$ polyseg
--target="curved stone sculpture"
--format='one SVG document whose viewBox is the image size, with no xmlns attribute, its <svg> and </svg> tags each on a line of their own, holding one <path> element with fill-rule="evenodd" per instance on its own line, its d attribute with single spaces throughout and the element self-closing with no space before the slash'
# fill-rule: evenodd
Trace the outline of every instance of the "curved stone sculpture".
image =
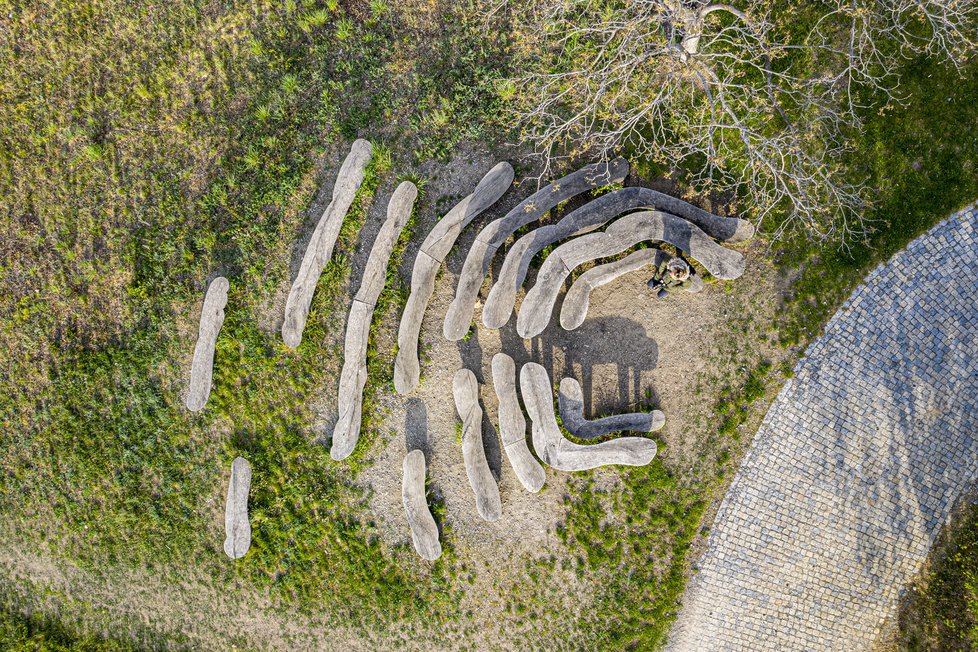
<svg viewBox="0 0 978 652">
<path fill-rule="evenodd" d="M 591 164 L 544 187 L 519 204 L 503 217 L 490 223 L 479 232 L 468 253 L 459 280 L 455 297 L 447 312 L 443 332 L 446 338 L 453 341 L 461 340 L 470 328 L 474 308 L 478 294 L 495 252 L 519 228 L 537 220 L 556 205 L 583 192 L 621 181 L 628 175 L 629 166 L 625 160 L 620 158 L 607 163 Z"/>
<path fill-rule="evenodd" d="M 435 280 L 438 270 L 463 229 L 476 217 L 496 202 L 512 184 L 514 174 L 512 166 L 506 162 L 501 162 L 491 169 L 478 184 L 474 191 L 455 206 L 435 225 L 422 244 L 414 265 L 411 280 L 411 290 L 402 315 L 398 332 L 398 350 L 394 368 L 394 383 L 396 391 L 405 395 L 417 386 L 420 376 L 420 364 L 418 356 L 418 340 L 424 313 L 433 292 Z"/>
<path fill-rule="evenodd" d="M 485 454 L 482 438 L 482 412 L 478 400 L 478 383 L 475 376 L 471 370 L 463 368 L 456 373 L 453 380 L 453 397 L 463 426 L 462 445 L 463 459 L 470 485 L 475 495 L 478 512 L 488 522 L 497 521 L 501 515 L 501 501 L 498 487 L 489 467 Z"/>
<path fill-rule="evenodd" d="M 199 323 L 199 331 L 192 364 L 190 383 L 186 401 L 187 408 L 194 412 L 201 411 L 208 400 L 212 385 L 214 353 L 217 339 L 225 318 L 224 309 L 226 305 L 230 282 L 224 277 L 218 276 L 211 282 L 206 293 Z"/>
<path fill-rule="evenodd" d="M 611 433 L 623 431 L 651 432 L 661 429 L 665 422 L 664 414 L 660 411 L 625 413 L 592 420 L 585 419 L 583 413 L 584 404 L 582 388 L 576 379 L 568 377 L 561 380 L 558 393 L 558 406 L 562 424 L 569 433 L 578 438 L 585 439 L 597 438 Z"/>
<path fill-rule="evenodd" d="M 387 211 L 387 217 L 376 237 L 367 260 L 360 287 L 353 301 L 347 323 L 344 350 L 344 364 L 340 376 L 338 396 L 338 420 L 333 433 L 330 455 L 335 460 L 343 460 L 352 453 L 359 438 L 361 423 L 362 393 L 367 379 L 366 359 L 370 327 L 374 309 L 385 284 L 387 267 L 394 247 L 405 225 L 410 217 L 417 194 L 417 189 L 413 183 L 405 181 L 398 186 L 390 200 Z"/>
<path fill-rule="evenodd" d="M 415 549 L 424 560 L 433 561 L 439 558 L 442 552 L 437 526 L 427 504 L 425 486 L 425 458 L 422 451 L 416 449 L 409 452 L 405 457 L 403 463 L 402 499 L 407 519 L 412 532 L 412 539 Z"/>
<path fill-rule="evenodd" d="M 560 324 L 562 328 L 569 331 L 578 328 L 585 320 L 588 312 L 590 295 L 593 290 L 623 275 L 647 266 L 655 269 L 668 255 L 658 249 L 647 248 L 635 251 L 620 260 L 596 266 L 582 274 L 571 286 L 564 298 L 560 314 Z"/>
<path fill-rule="evenodd" d="M 520 387 L 525 406 L 532 422 L 532 442 L 537 455 L 547 464 L 558 470 L 579 471 L 613 464 L 636 466 L 646 465 L 654 458 L 657 448 L 655 442 L 649 439 L 637 437 L 624 437 L 592 445 L 581 445 L 571 442 L 560 432 L 554 412 L 552 389 L 547 371 L 538 363 L 527 363 L 520 369 Z"/>
<path fill-rule="evenodd" d="M 241 457 L 237 457 L 232 462 L 230 479 L 228 488 L 225 519 L 226 537 L 224 544 L 224 550 L 228 557 L 235 559 L 243 557 L 251 546 L 251 528 L 248 513 L 248 498 L 252 476 L 252 470 L 248 461 Z"/>
<path fill-rule="evenodd" d="M 492 360 L 492 377 L 499 404 L 499 422 L 501 438 L 505 452 L 520 482 L 529 492 L 536 493 L 541 489 L 546 479 L 545 471 L 529 450 L 526 440 L 526 422 L 519 404 L 516 387 L 516 368 L 514 360 L 506 353 L 497 353 Z"/>
<path fill-rule="evenodd" d="M 483 323 L 490 328 L 500 328 L 510 319 L 518 291 L 525 280 L 532 258 L 547 246 L 570 237 L 593 231 L 617 216 L 637 208 L 658 209 L 680 217 L 701 228 L 706 234 L 719 241 L 740 242 L 753 236 L 754 230 L 750 223 L 742 219 L 718 217 L 680 200 L 647 188 L 629 187 L 602 196 L 571 212 L 555 224 L 539 228 L 521 237 L 508 252 L 497 279 L 488 296 L 483 309 Z"/>
<path fill-rule="evenodd" d="M 356 139 L 339 172 L 333 189 L 331 201 L 321 217 L 306 248 L 300 268 L 291 288 L 287 301 L 282 329 L 283 340 L 288 347 L 295 348 L 300 344 L 314 292 L 324 266 L 330 259 L 344 219 L 364 178 L 366 167 L 372 156 L 372 145 L 366 140 Z"/>
<path fill-rule="evenodd" d="M 745 265 L 743 256 L 738 252 L 720 246 L 693 224 L 670 214 L 656 211 L 643 211 L 627 215 L 614 222 L 603 232 L 587 234 L 558 246 L 547 258 L 538 273 L 536 283 L 526 296 L 521 306 L 517 321 L 517 331 L 522 338 L 534 337 L 545 329 L 550 320 L 553 307 L 562 284 L 573 269 L 587 261 L 618 254 L 643 241 L 657 241 L 671 244 L 698 261 L 713 275 L 722 279 L 735 279 L 743 273 Z"/>
</svg>

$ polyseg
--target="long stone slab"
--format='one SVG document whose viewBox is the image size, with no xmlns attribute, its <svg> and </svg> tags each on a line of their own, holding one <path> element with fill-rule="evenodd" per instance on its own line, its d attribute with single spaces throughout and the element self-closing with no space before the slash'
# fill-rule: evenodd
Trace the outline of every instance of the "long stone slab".
<svg viewBox="0 0 978 652">
<path fill-rule="evenodd" d="M 425 478 L 426 466 L 423 451 L 414 449 L 405 456 L 403 463 L 402 499 L 407 520 L 411 529 L 414 548 L 423 559 L 433 561 L 439 558 L 442 552 L 438 529 L 427 503 L 425 487 Z"/>
<path fill-rule="evenodd" d="M 331 201 L 322 215 L 307 246 L 297 275 L 292 286 L 287 300 L 282 330 L 283 340 L 288 347 L 295 348 L 300 344 L 315 289 L 324 267 L 330 259 L 344 219 L 364 178 L 366 167 L 372 157 L 373 147 L 367 140 L 357 139 L 353 144 L 339 171 L 333 190 Z"/>
<path fill-rule="evenodd" d="M 701 263 L 711 274 L 722 279 L 735 279 L 744 273 L 745 261 L 740 253 L 717 244 L 699 228 L 687 221 L 673 215 L 657 211 L 643 211 L 627 215 L 614 222 L 603 232 L 586 234 L 558 246 L 547 258 L 538 273 L 536 283 L 527 294 L 521 306 L 517 320 L 517 331 L 522 338 L 534 337 L 545 329 L 551 318 L 553 307 L 561 287 L 574 268 L 586 262 L 622 253 L 641 241 L 656 241 L 671 244 Z"/>
<path fill-rule="evenodd" d="M 472 370 L 462 368 L 453 377 L 453 395 L 458 414 L 462 420 L 462 446 L 463 460 L 470 485 L 475 495 L 478 512 L 488 522 L 497 521 L 501 515 L 501 500 L 498 487 L 489 467 L 482 440 L 482 413 L 478 398 L 478 382 Z"/>
<path fill-rule="evenodd" d="M 622 431 L 653 432 L 662 428 L 665 423 L 664 414 L 658 410 L 647 412 L 623 413 L 588 421 L 584 416 L 584 404 L 582 388 L 576 379 L 568 377 L 561 380 L 558 393 L 558 406 L 562 424 L 569 433 L 580 439 L 591 439 Z"/>
<path fill-rule="evenodd" d="M 569 331 L 577 328 L 585 321 L 589 307 L 590 294 L 593 290 L 610 282 L 621 276 L 648 266 L 654 269 L 668 256 L 659 249 L 647 248 L 635 251 L 620 260 L 596 266 L 582 274 L 571 286 L 564 298 L 560 314 L 560 324 L 562 328 Z"/>
<path fill-rule="evenodd" d="M 506 162 L 500 162 L 485 175 L 473 192 L 457 204 L 435 225 L 422 244 L 413 268 L 411 280 L 411 290 L 402 315 L 398 332 L 398 349 L 394 369 L 394 383 L 396 391 L 401 394 L 407 394 L 417 386 L 420 376 L 420 363 L 418 353 L 418 342 L 423 316 L 434 290 L 435 279 L 439 269 L 462 231 L 473 219 L 494 204 L 512 184 L 514 174 L 512 166 Z"/>
<path fill-rule="evenodd" d="M 536 454 L 545 463 L 558 470 L 571 471 L 585 470 L 607 465 L 619 465 L 642 466 L 648 464 L 654 458 L 657 448 L 654 440 L 638 437 L 625 437 L 590 445 L 581 445 L 571 442 L 561 433 L 555 417 L 551 382 L 548 373 L 540 364 L 530 362 L 520 369 L 520 387 L 525 406 L 532 422 L 532 441 Z"/>
<path fill-rule="evenodd" d="M 518 291 L 525 280 L 532 258 L 547 246 L 565 239 L 592 231 L 625 212 L 639 208 L 658 209 L 683 218 L 699 227 L 710 236 L 720 241 L 739 242 L 753 236 L 753 226 L 745 220 L 715 216 L 684 201 L 647 188 L 629 187 L 605 195 L 571 212 L 555 224 L 539 228 L 521 237 L 508 252 L 497 279 L 490 292 L 483 308 L 483 324 L 490 328 L 501 328 L 511 316 Z"/>
<path fill-rule="evenodd" d="M 241 457 L 233 459 L 227 495 L 225 519 L 226 537 L 224 544 L 224 550 L 229 558 L 238 559 L 244 556 L 250 547 L 251 541 L 251 529 L 248 512 L 248 499 L 252 477 L 252 469 L 248 461 Z"/>
<path fill-rule="evenodd" d="M 516 385 L 516 366 L 514 360 L 507 354 L 499 352 L 492 359 L 492 378 L 499 405 L 498 411 L 501 439 L 508 459 L 522 485 L 530 492 L 535 493 L 541 489 L 546 479 L 545 471 L 529 450 L 526 438 L 526 422 L 519 403 Z"/>
<path fill-rule="evenodd" d="M 193 412 L 201 411 L 208 400 L 212 385 L 214 352 L 217 339 L 225 318 L 224 309 L 228 299 L 229 281 L 224 277 L 216 277 L 210 284 L 206 293 L 199 323 L 199 330 L 193 358 L 189 388 L 186 400 L 186 407 Z"/>
<path fill-rule="evenodd" d="M 629 170 L 628 162 L 620 158 L 612 161 L 588 165 L 575 172 L 545 186 L 524 200 L 503 217 L 490 223 L 480 231 L 468 253 L 459 280 L 455 297 L 449 308 L 444 322 L 443 333 L 446 338 L 453 341 L 461 340 L 470 328 L 474 307 L 482 284 L 496 251 L 516 230 L 539 219 L 554 206 L 581 193 L 624 180 Z"/>
<path fill-rule="evenodd" d="M 355 297 L 348 317 L 344 349 L 344 363 L 340 377 L 338 395 L 338 420 L 334 429 L 330 454 L 334 460 L 343 460 L 352 453 L 359 438 L 361 425 L 362 396 L 367 376 L 366 360 L 370 326 L 375 306 L 386 281 L 386 270 L 394 247 L 412 212 L 418 190 L 413 183 L 406 181 L 400 184 L 393 194 L 388 205 L 386 219 L 378 233 L 370 251 L 364 271 L 360 287 Z"/>
</svg>

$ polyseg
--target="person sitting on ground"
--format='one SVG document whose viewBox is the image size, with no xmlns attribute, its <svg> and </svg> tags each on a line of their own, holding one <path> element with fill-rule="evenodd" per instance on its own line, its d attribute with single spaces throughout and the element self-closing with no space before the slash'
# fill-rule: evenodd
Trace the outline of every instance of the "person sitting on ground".
<svg viewBox="0 0 978 652">
<path fill-rule="evenodd" d="M 702 287 L 702 281 L 692 273 L 690 265 L 683 258 L 674 257 L 663 261 L 658 267 L 654 275 L 647 283 L 650 290 L 657 291 L 657 298 L 665 298 L 669 293 L 679 290 L 685 290 L 691 292 L 698 292 Z"/>
</svg>

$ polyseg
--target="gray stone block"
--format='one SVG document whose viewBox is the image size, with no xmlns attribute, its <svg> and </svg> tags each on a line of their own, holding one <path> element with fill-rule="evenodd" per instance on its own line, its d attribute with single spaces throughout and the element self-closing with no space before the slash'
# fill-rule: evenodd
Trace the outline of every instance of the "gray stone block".
<svg viewBox="0 0 978 652">
<path fill-rule="evenodd" d="M 237 457 L 232 463 L 227 495 L 225 519 L 226 537 L 224 544 L 224 550 L 228 557 L 235 559 L 243 557 L 251 546 L 251 528 L 248 513 L 248 499 L 252 477 L 252 470 L 248 461 L 241 457 Z"/>
<path fill-rule="evenodd" d="M 520 386 L 525 406 L 532 422 L 532 441 L 536 454 L 545 463 L 558 470 L 571 471 L 585 470 L 607 465 L 619 465 L 642 466 L 648 464 L 654 458 L 657 448 L 653 440 L 636 437 L 626 437 L 591 445 L 581 445 L 571 442 L 561 433 L 555 418 L 552 387 L 547 371 L 538 363 L 526 363 L 520 371 Z"/>
<path fill-rule="evenodd" d="M 338 420 L 333 432 L 330 455 L 334 460 L 343 460 L 352 453 L 359 438 L 361 423 L 362 395 L 367 376 L 366 361 L 370 325 L 375 306 L 386 280 L 386 270 L 394 247 L 405 225 L 410 217 L 417 194 L 417 189 L 412 183 L 405 181 L 400 184 L 393 194 L 388 206 L 386 219 L 376 237 L 368 257 L 360 287 L 353 302 L 347 322 L 344 350 L 344 362 L 341 372 L 338 394 Z"/>
<path fill-rule="evenodd" d="M 186 401 L 187 408 L 194 412 L 201 411 L 208 400 L 212 385 L 214 353 L 217 339 L 225 318 L 224 309 L 226 305 L 229 288 L 229 281 L 223 277 L 216 277 L 210 284 L 206 293 L 199 323 L 199 330 L 192 363 L 190 383 Z"/>
<path fill-rule="evenodd" d="M 562 423 L 567 431 L 574 436 L 581 439 L 591 439 L 622 431 L 651 432 L 661 429 L 665 423 L 664 414 L 658 410 L 647 412 L 625 413 L 592 420 L 585 419 L 583 412 L 584 405 L 582 388 L 576 379 L 567 377 L 561 381 L 558 394 L 558 406 Z"/>
<path fill-rule="evenodd" d="M 505 353 L 497 353 L 492 360 L 492 374 L 494 387 L 498 400 L 499 426 L 502 443 L 508 459 L 522 485 L 530 492 L 535 493 L 541 489 L 546 479 L 545 471 L 529 450 L 526 438 L 526 422 L 519 403 L 516 386 L 516 368 L 514 360 Z"/>
<path fill-rule="evenodd" d="M 477 509 L 484 520 L 491 522 L 498 520 L 501 515 L 501 501 L 498 487 L 489 467 L 483 444 L 482 433 L 482 413 L 478 397 L 478 383 L 473 371 L 462 368 L 455 374 L 453 381 L 453 395 L 458 414 L 463 422 L 462 447 L 463 459 L 468 479 L 476 498 Z"/>
<path fill-rule="evenodd" d="M 609 193 L 571 212 L 555 224 L 539 228 L 521 237 L 509 250 L 498 277 L 488 296 L 483 309 L 483 323 L 490 328 L 500 328 L 510 319 L 518 291 L 524 282 L 532 258 L 547 246 L 570 237 L 593 231 L 621 214 L 638 208 L 657 209 L 686 219 L 717 240 L 731 242 L 740 242 L 753 236 L 754 228 L 749 222 L 735 218 L 718 217 L 680 200 L 647 188 L 631 187 Z"/>
<path fill-rule="evenodd" d="M 492 168 L 483 178 L 472 193 L 450 210 L 434 227 L 423 242 L 412 271 L 411 290 L 402 315 L 398 332 L 398 349 L 394 369 L 394 381 L 396 392 L 406 394 L 417 386 L 420 376 L 420 363 L 418 355 L 418 340 L 425 310 L 434 291 L 435 278 L 441 265 L 463 229 L 471 220 L 494 204 L 511 185 L 514 173 L 511 165 L 503 161 Z"/>
<path fill-rule="evenodd" d="M 651 248 L 637 250 L 617 261 L 596 266 L 581 275 L 571 286 L 564 298 L 560 314 L 560 324 L 562 328 L 569 331 L 578 328 L 585 320 L 588 312 L 590 295 L 593 290 L 606 284 L 623 275 L 648 266 L 654 269 L 668 256 L 660 250 Z"/>
<path fill-rule="evenodd" d="M 574 268 L 588 261 L 618 254 L 643 241 L 665 242 L 673 245 L 701 263 L 711 274 L 722 279 L 734 279 L 743 274 L 745 263 L 741 253 L 720 246 L 694 225 L 673 215 L 656 211 L 643 211 L 627 215 L 614 222 L 603 232 L 586 234 L 559 246 L 548 257 L 540 269 L 536 283 L 526 296 L 520 309 L 517 321 L 517 331 L 522 338 L 534 337 L 543 331 L 549 323 L 556 298 L 564 281 Z"/>
<path fill-rule="evenodd" d="M 469 330 L 477 297 L 496 250 L 521 227 L 537 220 L 553 207 L 566 200 L 583 192 L 621 181 L 627 176 L 629 167 L 625 159 L 617 159 L 608 163 L 591 164 L 544 187 L 519 204 L 503 217 L 489 224 L 480 231 L 468 253 L 459 280 L 455 297 L 448 310 L 444 324 L 443 333 L 446 338 L 453 341 L 461 340 Z"/>
<path fill-rule="evenodd" d="M 415 549 L 424 560 L 433 561 L 439 558 L 442 552 L 437 525 L 431 513 L 426 499 L 425 478 L 426 467 L 424 453 L 420 450 L 413 450 L 406 455 L 403 462 L 402 499 L 407 519 L 412 532 L 412 539 Z"/>
<path fill-rule="evenodd" d="M 364 178 L 366 167 L 372 156 L 372 145 L 366 140 L 358 139 L 352 145 L 350 154 L 344 160 L 333 188 L 332 199 L 320 219 L 307 246 L 299 271 L 293 283 L 287 300 L 282 330 L 283 340 L 287 346 L 294 348 L 300 344 L 315 289 L 324 267 L 330 259 L 344 219 Z"/>
</svg>

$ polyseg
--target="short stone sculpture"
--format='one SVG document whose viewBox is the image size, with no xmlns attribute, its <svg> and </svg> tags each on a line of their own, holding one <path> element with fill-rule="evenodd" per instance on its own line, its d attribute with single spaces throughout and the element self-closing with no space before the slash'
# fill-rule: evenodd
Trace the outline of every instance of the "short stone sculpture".
<svg viewBox="0 0 978 652">
<path fill-rule="evenodd" d="M 227 302 L 229 287 L 229 281 L 224 277 L 218 276 L 211 282 L 206 293 L 199 323 L 199 331 L 192 362 L 190 383 L 185 405 L 189 410 L 195 412 L 202 410 L 208 400 L 212 385 L 214 353 L 217 339 L 225 318 L 224 308 Z"/>
<path fill-rule="evenodd" d="M 479 291 L 496 251 L 518 229 L 539 219 L 549 210 L 560 203 L 583 192 L 621 181 L 626 177 L 629 167 L 625 159 L 617 159 L 610 162 L 589 165 L 542 188 L 519 204 L 503 217 L 485 226 L 476 237 L 467 255 L 459 280 L 455 297 L 447 312 L 443 332 L 446 338 L 453 341 L 461 340 L 470 328 L 473 312 Z"/>
<path fill-rule="evenodd" d="M 365 169 L 372 156 L 372 146 L 367 140 L 359 139 L 353 143 L 351 150 L 342 165 L 333 188 L 332 199 L 320 219 L 307 246 L 299 271 L 293 283 L 287 300 L 282 330 L 283 340 L 288 347 L 295 348 L 300 344 L 315 289 L 323 269 L 330 259 L 344 219 L 365 176 Z"/>
<path fill-rule="evenodd" d="M 407 519 L 412 532 L 412 540 L 416 551 L 424 560 L 433 561 L 439 558 L 442 552 L 438 529 L 427 503 L 425 487 L 425 477 L 426 466 L 423 451 L 414 449 L 405 456 L 403 463 L 402 498 Z"/>
<path fill-rule="evenodd" d="M 583 412 L 584 405 L 582 387 L 576 379 L 568 377 L 561 380 L 558 393 L 558 406 L 562 424 L 572 436 L 582 439 L 591 439 L 622 431 L 651 432 L 661 429 L 665 423 L 664 414 L 658 410 L 647 412 L 623 413 L 593 420 L 585 420 Z"/>
<path fill-rule="evenodd" d="M 719 241 L 740 242 L 753 236 L 753 227 L 749 222 L 735 218 L 718 217 L 680 200 L 647 188 L 629 187 L 606 194 L 571 212 L 555 224 L 539 228 L 521 237 L 509 250 L 498 277 L 489 294 L 483 308 L 483 323 L 490 328 L 501 328 L 511 317 L 518 290 L 525 280 L 532 258 L 547 246 L 570 237 L 593 231 L 623 213 L 639 208 L 660 209 L 683 218 L 702 229 L 706 233 Z"/>
<path fill-rule="evenodd" d="M 422 244 L 414 265 L 411 280 L 411 290 L 402 315 L 398 333 L 398 351 L 394 368 L 394 383 L 396 391 L 405 395 L 417 386 L 420 376 L 420 364 L 418 354 L 418 341 L 424 312 L 434 291 L 435 278 L 440 267 L 463 229 L 477 216 L 494 204 L 506 191 L 512 183 L 514 172 L 510 163 L 502 162 L 491 169 L 483 178 L 472 193 L 463 199 L 437 223 Z"/>
<path fill-rule="evenodd" d="M 478 382 L 472 370 L 463 368 L 456 373 L 453 380 L 453 394 L 458 414 L 462 420 L 462 446 L 463 460 L 470 485 L 475 495 L 478 512 L 488 522 L 497 521 L 501 515 L 501 501 L 498 487 L 488 465 L 482 439 L 482 411 L 478 401 Z"/>
<path fill-rule="evenodd" d="M 388 206 L 386 220 L 377 235 L 368 257 L 360 287 L 353 301 L 347 323 L 344 350 L 344 364 L 340 376 L 338 396 L 338 420 L 334 429 L 330 454 L 334 460 L 343 460 L 352 453 L 359 438 L 361 423 L 362 393 L 367 379 L 366 355 L 373 312 L 386 280 L 386 269 L 394 247 L 405 225 L 410 217 L 417 194 L 417 189 L 413 183 L 406 181 L 400 184 L 393 194 Z"/>
<path fill-rule="evenodd" d="M 226 537 L 224 544 L 224 549 L 227 556 L 233 559 L 238 559 L 244 556 L 250 547 L 251 541 L 251 528 L 248 513 L 248 499 L 252 476 L 252 469 L 248 461 L 241 457 L 237 457 L 233 460 L 228 488 L 225 517 Z"/>
<path fill-rule="evenodd" d="M 655 247 L 637 250 L 617 261 L 596 266 L 584 273 L 574 281 L 564 298 L 560 314 L 560 324 L 562 328 L 569 331 L 578 328 L 585 320 L 588 312 L 590 295 L 593 290 L 606 284 L 623 275 L 648 266 L 655 268 L 669 256 Z"/>
<path fill-rule="evenodd" d="M 529 450 L 526 439 L 526 422 L 519 404 L 516 386 L 516 366 L 514 360 L 506 353 L 497 353 L 492 360 L 492 374 L 494 387 L 498 400 L 499 426 L 502 443 L 508 459 L 522 485 L 530 492 L 535 493 L 541 489 L 546 479 L 545 471 Z"/>
<path fill-rule="evenodd" d="M 695 225 L 673 215 L 656 211 L 643 211 L 627 215 L 614 222 L 603 232 L 587 234 L 560 245 L 548 256 L 538 273 L 536 283 L 526 296 L 520 309 L 517 321 L 517 331 L 522 338 L 534 337 L 543 331 L 549 322 L 560 288 L 573 269 L 587 261 L 618 254 L 643 241 L 653 241 L 669 243 L 696 259 L 712 274 L 721 279 L 735 279 L 743 273 L 745 264 L 741 253 L 720 246 Z"/>
<path fill-rule="evenodd" d="M 615 464 L 637 466 L 647 465 L 654 458 L 657 448 L 653 440 L 637 437 L 625 437 L 590 445 L 581 445 L 571 442 L 561 433 L 555 417 L 551 382 L 546 370 L 538 363 L 527 363 L 520 369 L 520 387 L 525 406 L 532 422 L 532 441 L 536 454 L 542 461 L 556 469 L 566 471 L 577 471 Z"/>
</svg>

